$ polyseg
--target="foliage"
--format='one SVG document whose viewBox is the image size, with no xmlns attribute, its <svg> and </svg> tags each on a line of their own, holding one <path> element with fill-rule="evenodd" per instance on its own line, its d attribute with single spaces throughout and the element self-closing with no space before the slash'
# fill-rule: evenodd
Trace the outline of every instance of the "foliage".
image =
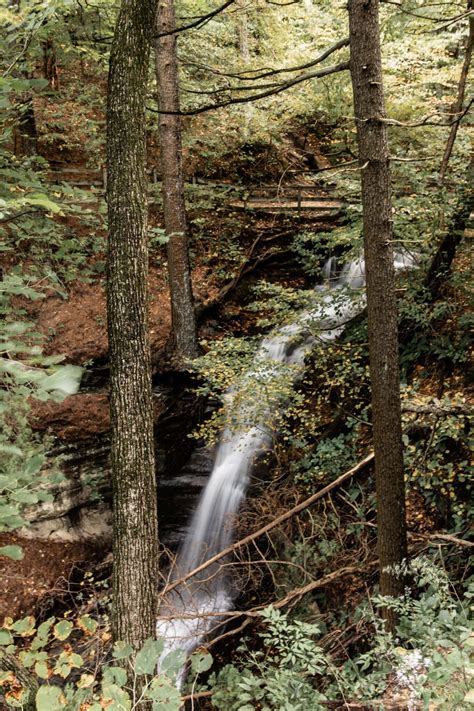
<svg viewBox="0 0 474 711">
<path fill-rule="evenodd" d="M 425 415 L 407 412 L 404 416 L 405 426 L 405 458 L 407 465 L 407 475 L 409 484 L 422 493 L 431 510 L 443 517 L 444 523 L 458 529 L 462 529 L 472 516 L 472 482 L 469 461 L 470 443 L 469 416 L 462 411 L 467 407 L 465 395 L 461 391 L 434 401 L 428 399 L 432 412 Z M 415 395 L 414 402 L 423 406 L 424 400 Z M 411 391 L 405 390 L 404 396 L 409 398 Z"/>
<path fill-rule="evenodd" d="M 16 658 L 18 666 L 29 673 L 39 687 L 35 694 L 35 708 L 39 711 L 75 711 L 79 708 L 95 711 L 105 708 L 121 711 L 129 711 L 140 708 L 143 699 L 151 700 L 153 709 L 177 711 L 182 707 L 181 694 L 176 685 L 177 677 L 186 661 L 184 654 L 178 649 L 164 654 L 164 640 L 147 640 L 135 655 L 129 645 L 119 642 L 115 643 L 107 659 L 95 659 L 95 651 L 110 640 L 110 632 L 90 615 L 86 614 L 73 619 L 50 618 L 37 626 L 34 616 L 15 621 L 8 618 L 0 632 L 0 654 Z M 27 701 L 30 687 L 23 686 L 21 676 L 17 677 L 14 671 L 0 672 L 0 691 L 8 708 L 22 708 Z M 208 653 L 198 650 L 189 659 L 191 682 L 195 686 L 199 674 L 210 669 L 213 660 Z M 137 684 L 138 680 L 145 680 L 139 694 Z"/>
<path fill-rule="evenodd" d="M 74 366 L 57 366 L 64 359 L 60 356 L 46 357 L 41 354 L 41 336 L 33 330 L 33 324 L 21 318 L 25 314 L 12 306 L 12 298 L 39 299 L 43 295 L 30 286 L 26 277 L 20 273 L 12 273 L 4 278 L 0 287 L 0 352 L 2 356 L 0 360 L 0 421 L 1 425 L 0 450 L 0 531 L 10 531 L 25 525 L 26 520 L 22 512 L 32 505 L 53 499 L 46 487 L 59 483 L 63 478 L 51 461 L 49 468 L 45 468 L 47 443 L 33 433 L 28 421 L 29 398 L 33 397 L 43 401 L 52 398 L 58 401 L 77 389 L 82 370 Z M 0 554 L 15 558 L 22 557 L 10 547 L 0 548 Z"/>
<path fill-rule="evenodd" d="M 400 699 L 414 710 L 421 699 L 424 708 L 433 702 L 440 711 L 455 708 L 461 711 L 469 708 L 472 695 L 470 662 L 474 640 L 469 622 L 469 607 L 474 590 L 472 581 L 466 585 L 462 600 L 454 591 L 444 570 L 425 558 L 418 558 L 408 567 L 416 590 L 402 600 L 375 597 L 371 604 L 362 605 L 355 614 L 356 620 L 373 628 L 368 649 L 341 665 L 334 662 L 318 641 L 321 631 L 318 625 L 304 623 L 270 607 L 261 614 L 266 628 L 260 635 L 261 644 L 256 652 L 244 644 L 239 650 L 241 658 L 235 663 L 227 666 L 210 679 L 213 686 L 213 704 L 220 709 L 251 711 L 257 702 L 261 709 L 315 710 L 325 708 L 323 702 L 348 698 L 384 709 L 383 693 L 389 692 L 387 703 Z M 401 618 L 394 636 L 387 632 L 372 606 L 394 606 Z"/>
</svg>

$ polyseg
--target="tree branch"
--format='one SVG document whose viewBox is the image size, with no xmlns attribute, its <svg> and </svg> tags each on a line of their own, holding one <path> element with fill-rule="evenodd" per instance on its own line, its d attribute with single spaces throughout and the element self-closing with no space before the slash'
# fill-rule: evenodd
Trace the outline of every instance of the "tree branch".
<svg viewBox="0 0 474 711">
<path fill-rule="evenodd" d="M 247 103 L 274 95 L 286 90 L 304 81 L 315 78 L 320 78 L 349 69 L 349 62 L 345 62 L 331 66 L 301 75 L 293 79 L 288 80 L 282 83 L 275 88 L 247 97 L 235 98 L 219 103 L 202 106 L 198 108 L 185 111 L 174 112 L 166 111 L 162 111 L 149 107 L 147 108 L 154 113 L 158 113 L 177 114 L 183 116 L 188 116 L 197 115 L 215 109 L 243 103 Z"/>
<path fill-rule="evenodd" d="M 205 65 L 200 65 L 193 63 L 187 63 L 192 66 L 197 66 L 220 76 L 236 79 L 240 81 L 256 81 L 271 76 L 283 73 L 289 73 L 308 69 L 323 61 L 334 52 L 349 45 L 349 38 L 345 38 L 335 43 L 329 47 L 320 55 L 310 62 L 292 67 L 285 67 L 278 69 L 267 69 L 263 68 L 252 70 L 248 70 L 238 73 L 232 73 L 220 72 Z"/>
<path fill-rule="evenodd" d="M 323 497 L 328 493 L 339 486 L 373 462 L 374 454 L 370 453 L 357 464 L 332 482 L 302 502 L 253 533 L 249 535 L 229 546 L 177 580 L 172 582 L 161 591 L 160 596 L 161 597 L 204 570 L 214 563 L 220 560 L 237 549 L 255 540 L 290 518 L 304 510 Z"/>
<path fill-rule="evenodd" d="M 194 21 L 186 25 L 183 25 L 173 30 L 155 35 L 153 37 L 154 39 L 176 34 L 195 28 L 200 28 L 235 2 L 235 0 L 229 0 L 215 10 L 205 15 L 200 16 Z"/>
<path fill-rule="evenodd" d="M 35 214 L 36 214 L 40 211 L 37 210 L 25 210 L 18 213 L 16 213 L 12 215 L 1 218 L 0 219 L 0 224 L 8 223 L 26 215 Z"/>
<path fill-rule="evenodd" d="M 419 405 L 408 403 L 402 403 L 402 412 L 421 414 L 432 414 L 441 415 L 445 414 L 449 415 L 472 416 L 474 415 L 474 407 L 467 405 L 458 405 L 446 406 L 434 404 L 428 405 Z"/>
</svg>

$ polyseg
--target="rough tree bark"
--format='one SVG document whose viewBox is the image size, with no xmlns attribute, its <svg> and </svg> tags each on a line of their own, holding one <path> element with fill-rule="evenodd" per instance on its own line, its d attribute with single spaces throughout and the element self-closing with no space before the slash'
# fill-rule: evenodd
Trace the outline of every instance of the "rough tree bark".
<svg viewBox="0 0 474 711">
<path fill-rule="evenodd" d="M 115 29 L 110 60 L 107 114 L 107 151 L 108 173 L 107 190 L 109 227 L 107 304 L 111 381 L 110 403 L 112 436 L 111 451 L 114 521 L 113 638 L 127 641 L 137 650 L 147 638 L 155 636 L 156 593 L 158 566 L 158 532 L 155 477 L 150 354 L 147 323 L 148 300 L 147 193 L 145 155 L 145 115 L 151 32 L 154 20 L 154 0 L 123 0 Z"/>
<path fill-rule="evenodd" d="M 390 567 L 401 563 L 407 556 L 407 542 L 405 516 L 405 497 L 399 380 L 397 313 L 394 266 L 393 262 L 391 189 L 387 129 L 382 119 L 385 118 L 378 16 L 379 0 L 349 0 L 349 17 L 351 57 L 350 63 L 361 172 L 368 317 L 373 433 L 377 501 L 378 547 L 380 570 L 380 586 L 382 594 L 397 596 L 403 592 L 404 582 L 402 577 L 394 574 Z"/>
<path fill-rule="evenodd" d="M 184 196 L 184 184 L 182 162 L 181 119 L 177 113 L 160 113 L 159 118 L 160 150 L 161 158 L 165 230 L 168 237 L 167 253 L 172 315 L 172 343 L 174 358 L 178 365 L 187 359 L 195 357 L 198 353 L 195 312 L 190 270 L 188 246 L 188 232 Z M 159 110 L 163 112 L 179 112 L 179 97 L 178 66 L 176 50 L 176 36 L 173 32 L 176 27 L 174 4 L 173 0 L 160 0 L 156 20 L 157 35 L 155 43 L 156 53 L 156 68 Z"/>
</svg>

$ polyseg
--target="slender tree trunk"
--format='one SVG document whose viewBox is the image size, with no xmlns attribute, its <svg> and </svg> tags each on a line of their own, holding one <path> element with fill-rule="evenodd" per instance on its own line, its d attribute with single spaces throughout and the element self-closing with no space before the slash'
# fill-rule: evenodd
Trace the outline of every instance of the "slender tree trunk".
<svg viewBox="0 0 474 711">
<path fill-rule="evenodd" d="M 56 52 L 54 43 L 52 39 L 49 38 L 42 42 L 43 50 L 43 70 L 44 78 L 48 81 L 51 88 L 55 90 L 59 90 L 59 74 L 56 57 Z"/>
<path fill-rule="evenodd" d="M 472 56 L 474 41 L 474 17 L 471 15 L 469 19 L 469 32 L 461 74 L 458 85 L 457 99 L 451 108 L 451 114 L 456 123 L 452 124 L 441 163 L 440 172 L 440 180 L 443 184 L 448 166 L 459 127 L 461 114 L 463 110 L 465 91 Z M 468 0 L 467 7 L 468 12 L 473 10 L 473 0 Z"/>
<path fill-rule="evenodd" d="M 13 151 L 16 156 L 31 156 L 37 154 L 37 130 L 32 93 L 26 93 L 17 98 L 18 113 L 19 117 L 18 124 L 14 126 L 13 133 Z M 10 0 L 7 5 L 17 13 L 20 13 L 21 5 L 20 0 Z M 12 74 L 13 76 L 21 78 L 30 78 L 29 73 L 24 70 L 19 70 L 14 68 Z"/>
<path fill-rule="evenodd" d="M 18 156 L 29 156 L 36 155 L 37 151 L 37 133 L 35 116 L 32 96 L 30 94 L 24 96 L 19 103 L 19 107 L 20 117 L 18 123 L 14 130 L 14 153 Z"/>
<path fill-rule="evenodd" d="M 405 515 L 405 498 L 399 381 L 397 317 L 392 241 L 392 215 L 388 141 L 386 127 L 381 119 L 385 118 L 378 16 L 379 0 L 349 0 L 349 15 L 351 58 L 350 63 L 361 170 L 365 260 L 366 272 L 373 430 L 377 502 L 378 546 L 380 569 L 380 586 L 382 594 L 396 596 L 402 593 L 404 585 L 403 577 L 395 575 L 389 567 L 399 564 L 406 558 L 407 550 Z"/>
<path fill-rule="evenodd" d="M 250 62 L 248 15 L 246 4 L 247 0 L 237 0 L 237 6 L 239 10 L 237 17 L 237 27 L 239 46 L 239 51 L 241 59 L 245 62 Z"/>
<path fill-rule="evenodd" d="M 150 47 L 155 5 L 153 0 L 123 0 L 116 25 L 110 60 L 107 115 L 107 151 L 108 173 L 107 190 L 109 227 L 107 308 L 111 375 L 110 407 L 111 411 L 112 441 L 111 447 L 114 523 L 113 638 L 127 641 L 137 650 L 147 638 L 155 637 L 155 603 L 158 569 L 158 539 L 153 429 L 150 353 L 147 322 L 148 300 L 147 192 L 145 156 L 145 111 Z"/>
<path fill-rule="evenodd" d="M 159 117 L 160 148 L 162 172 L 163 198 L 165 229 L 169 240 L 167 250 L 172 316 L 172 335 L 175 360 L 179 363 L 198 354 L 195 313 L 190 270 L 188 244 L 188 232 L 184 196 L 184 184 L 182 164 L 181 119 L 177 113 L 161 113 Z M 176 26 L 175 13 L 173 0 L 160 0 L 157 15 L 156 66 L 159 110 L 165 112 L 179 112 L 179 97 L 178 66 L 176 50 L 176 36 L 173 32 Z"/>
</svg>

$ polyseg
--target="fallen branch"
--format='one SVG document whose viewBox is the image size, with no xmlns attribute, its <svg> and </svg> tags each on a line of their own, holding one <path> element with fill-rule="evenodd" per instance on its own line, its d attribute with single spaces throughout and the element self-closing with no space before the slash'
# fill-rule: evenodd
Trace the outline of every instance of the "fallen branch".
<svg viewBox="0 0 474 711">
<path fill-rule="evenodd" d="M 425 534 L 413 533 L 409 532 L 410 538 L 416 538 L 427 541 L 432 544 L 436 544 L 436 540 L 439 540 L 456 545 L 469 548 L 474 548 L 474 542 L 459 538 L 455 536 L 448 534 L 441 534 L 437 533 L 433 534 Z"/>
<path fill-rule="evenodd" d="M 408 403 L 404 403 L 402 406 L 402 412 L 421 414 L 449 415 L 472 416 L 474 415 L 474 407 L 467 404 L 465 405 L 454 405 L 448 406 L 439 404 L 423 405 L 419 405 Z"/>
<path fill-rule="evenodd" d="M 232 279 L 220 289 L 217 296 L 203 303 L 197 304 L 196 309 L 196 316 L 198 319 L 203 317 L 203 315 L 221 303 L 231 291 L 233 291 L 243 278 L 258 268 L 263 263 L 267 262 L 277 255 L 280 256 L 292 251 L 288 249 L 269 249 L 263 253 L 252 262 L 250 260 L 256 245 L 260 241 L 260 236 L 254 242 L 248 255 L 243 262 Z"/>
<path fill-rule="evenodd" d="M 253 533 L 249 535 L 229 546 L 177 580 L 164 588 L 160 594 L 160 598 L 183 583 L 209 567 L 234 551 L 242 547 L 255 540 L 290 518 L 304 510 L 362 470 L 374 461 L 374 455 L 372 451 L 370 454 L 353 467 L 326 486 L 288 511 L 281 515 Z"/>
<path fill-rule="evenodd" d="M 245 271 L 261 238 L 262 234 L 259 234 L 253 242 L 248 252 L 237 271 L 231 280 L 220 289 L 216 297 L 208 301 L 198 305 L 196 308 L 196 316 L 201 317 L 203 313 L 211 309 L 223 300 L 231 290 L 233 290 L 245 273 Z"/>
</svg>

